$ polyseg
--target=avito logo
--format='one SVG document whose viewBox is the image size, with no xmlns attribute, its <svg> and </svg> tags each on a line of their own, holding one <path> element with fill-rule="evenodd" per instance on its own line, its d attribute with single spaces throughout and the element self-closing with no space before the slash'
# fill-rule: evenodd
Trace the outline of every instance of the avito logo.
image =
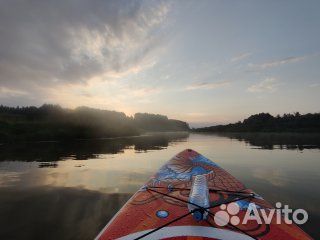
<svg viewBox="0 0 320 240">
<path fill-rule="evenodd" d="M 274 218 L 276 220 L 276 224 L 281 224 L 283 220 L 287 224 L 292 224 L 293 222 L 300 225 L 306 223 L 308 220 L 308 213 L 303 209 L 295 209 L 297 210 L 290 209 L 288 205 L 284 205 L 281 209 L 282 204 L 279 202 L 276 203 L 276 209 L 266 209 L 258 207 L 255 203 L 249 203 L 244 216 L 242 220 L 236 215 L 240 212 L 240 208 L 237 202 L 226 204 L 222 204 L 219 211 L 215 213 L 214 219 L 215 223 L 219 226 L 225 226 L 229 224 L 235 225 L 242 224 L 247 224 L 248 221 L 255 221 L 259 224 L 270 224 Z"/>
</svg>

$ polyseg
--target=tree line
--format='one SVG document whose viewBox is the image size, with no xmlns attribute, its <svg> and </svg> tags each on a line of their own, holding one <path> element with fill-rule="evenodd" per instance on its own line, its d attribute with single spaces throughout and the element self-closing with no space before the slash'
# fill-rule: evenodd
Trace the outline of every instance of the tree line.
<svg viewBox="0 0 320 240">
<path fill-rule="evenodd" d="M 96 138 L 115 137 L 139 135 L 147 131 L 189 131 L 189 125 L 185 122 L 177 120 L 169 119 L 165 116 L 156 114 L 142 113 L 136 113 L 133 117 L 127 116 L 122 112 L 103 110 L 86 107 L 79 107 L 75 109 L 65 109 L 58 105 L 45 104 L 40 107 L 11 107 L 0 105 L 0 142 L 15 141 L 34 141 L 32 140 L 42 141 L 76 139 Z"/>
<path fill-rule="evenodd" d="M 193 131 L 200 132 L 320 132 L 320 113 L 315 113 L 301 114 L 298 112 L 292 114 L 288 113 L 281 115 L 283 116 L 277 115 L 275 117 L 268 113 L 261 113 L 253 115 L 242 121 L 235 123 L 223 125 L 219 125 L 201 128 L 193 129 Z"/>
</svg>

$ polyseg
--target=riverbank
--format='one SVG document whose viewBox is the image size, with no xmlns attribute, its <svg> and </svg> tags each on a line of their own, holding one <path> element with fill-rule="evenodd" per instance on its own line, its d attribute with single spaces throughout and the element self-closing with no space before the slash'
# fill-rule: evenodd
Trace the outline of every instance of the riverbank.
<svg viewBox="0 0 320 240">
<path fill-rule="evenodd" d="M 66 109 L 56 105 L 49 105 L 47 104 L 40 107 L 30 107 L 16 108 L 0 106 L 0 142 L 43 141 L 53 141 L 83 139 L 110 138 L 118 137 L 135 136 L 143 134 L 150 131 L 164 132 L 165 131 L 189 131 L 189 125 L 185 122 L 178 120 L 170 119 L 166 116 L 157 114 L 141 113 L 137 113 L 132 117 L 120 112 L 96 109 L 85 107 L 79 107 L 75 109 Z"/>
<path fill-rule="evenodd" d="M 261 113 L 253 115 L 243 120 L 236 123 L 232 123 L 224 125 L 218 125 L 207 127 L 192 129 L 193 132 L 217 132 L 215 133 L 224 132 L 224 133 L 231 132 L 267 132 L 271 133 L 278 132 L 291 133 L 289 132 L 310 133 L 316 132 L 320 133 L 320 113 L 315 113 L 301 114 L 297 112 L 293 114 L 283 114 L 283 116 L 277 115 L 275 117 L 268 113 Z"/>
</svg>

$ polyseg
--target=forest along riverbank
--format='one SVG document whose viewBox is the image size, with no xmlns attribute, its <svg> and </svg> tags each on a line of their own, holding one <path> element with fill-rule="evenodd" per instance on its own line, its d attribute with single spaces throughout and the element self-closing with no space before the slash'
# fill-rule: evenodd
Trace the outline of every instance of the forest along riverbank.
<svg viewBox="0 0 320 240">
<path fill-rule="evenodd" d="M 189 125 L 185 122 L 179 120 L 171 119 L 164 115 L 143 113 L 136 113 L 132 118 L 121 112 L 103 110 L 85 107 L 79 107 L 75 109 L 68 109 L 62 108 L 58 105 L 50 105 L 46 104 L 40 107 L 12 107 L 0 106 L 0 143 L 6 142 L 27 141 L 43 141 L 66 140 L 113 137 L 130 136 L 140 135 L 150 131 L 189 131 Z"/>
</svg>

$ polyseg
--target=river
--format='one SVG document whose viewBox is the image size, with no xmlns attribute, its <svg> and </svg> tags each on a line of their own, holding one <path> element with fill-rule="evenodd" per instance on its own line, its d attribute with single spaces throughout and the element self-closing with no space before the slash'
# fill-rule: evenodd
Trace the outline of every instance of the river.
<svg viewBox="0 0 320 240">
<path fill-rule="evenodd" d="M 320 222 L 320 187 L 320 134 L 258 134 L 254 133 L 240 134 L 232 134 L 158 133 L 138 137 L 86 140 L 67 142 L 47 142 L 8 144 L 0 144 L 0 239 L 92 239 L 141 185 L 160 167 L 175 154 L 187 148 L 193 149 L 214 161 L 271 203 L 281 202 L 295 209 L 302 208 L 309 213 L 309 221 L 301 227 L 316 239 L 320 238 L 319 226 Z"/>
</svg>

